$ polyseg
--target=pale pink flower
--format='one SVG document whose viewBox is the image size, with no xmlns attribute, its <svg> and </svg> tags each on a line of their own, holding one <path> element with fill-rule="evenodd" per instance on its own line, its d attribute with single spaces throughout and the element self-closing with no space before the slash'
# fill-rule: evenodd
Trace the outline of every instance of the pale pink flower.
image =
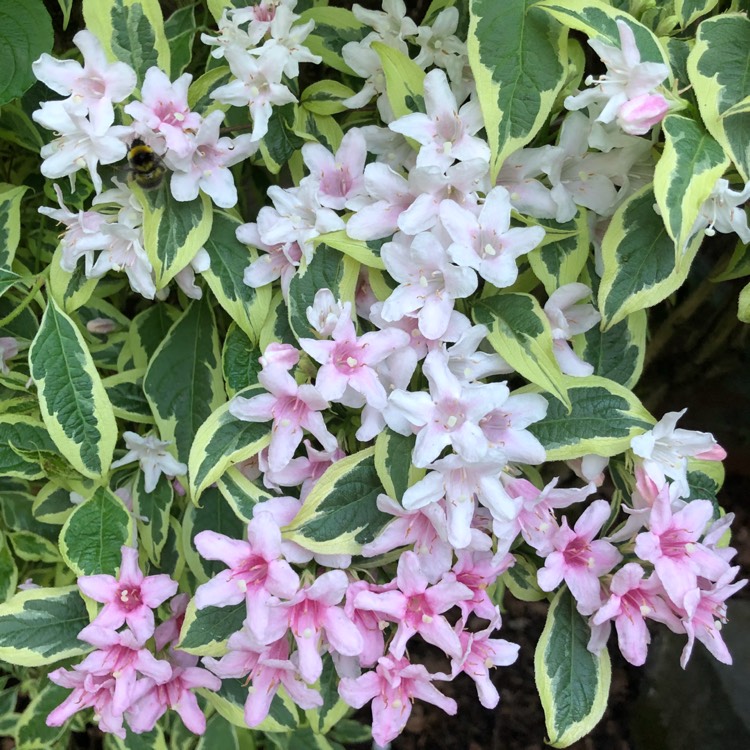
<svg viewBox="0 0 750 750">
<path fill-rule="evenodd" d="M 615 573 L 610 584 L 610 597 L 593 616 L 592 621 L 593 625 L 601 625 L 614 619 L 620 650 L 627 661 L 637 667 L 645 663 L 648 647 L 651 639 L 645 620 L 650 619 L 667 624 L 675 632 L 682 632 L 679 620 L 662 597 L 665 593 L 661 581 L 654 575 L 644 580 L 645 571 L 638 563 L 628 563 Z"/>
<path fill-rule="evenodd" d="M 423 665 L 410 663 L 407 658 L 399 658 L 392 655 L 387 655 L 380 658 L 376 669 L 357 678 L 342 678 L 339 685 L 339 694 L 346 703 L 355 708 L 361 708 L 372 699 L 373 727 L 373 738 L 380 746 L 385 746 L 399 735 L 405 726 L 412 709 L 412 699 L 417 698 L 436 705 L 450 715 L 455 715 L 457 708 L 456 702 L 440 693 L 430 682 L 435 678 L 428 673 Z"/>
<path fill-rule="evenodd" d="M 683 607 L 685 598 L 690 590 L 697 588 L 699 575 L 715 582 L 729 569 L 728 561 L 714 550 L 698 541 L 707 530 L 707 526 L 713 515 L 713 504 L 708 500 L 693 500 L 677 512 L 673 511 L 668 493 L 660 492 L 654 501 L 649 520 L 649 531 L 639 534 L 635 541 L 635 552 L 641 559 L 652 563 L 669 597 L 676 606 Z"/>
<path fill-rule="evenodd" d="M 564 580 L 576 601 L 578 611 L 585 616 L 599 608 L 601 601 L 601 588 L 600 577 L 609 572 L 623 557 L 618 550 L 607 541 L 594 539 L 610 515 L 609 503 L 605 500 L 596 500 L 581 515 L 572 530 L 564 516 L 562 525 L 552 538 L 553 551 L 545 558 L 545 566 L 538 571 L 537 577 L 540 588 L 545 591 L 554 591 Z"/>
<path fill-rule="evenodd" d="M 589 39 L 588 43 L 594 50 L 607 67 L 607 72 L 597 80 L 590 76 L 585 79 L 586 85 L 596 84 L 593 88 L 587 89 L 577 95 L 565 97 L 564 106 L 570 110 L 577 110 L 596 102 L 606 102 L 597 119 L 601 122 L 607 123 L 613 121 L 624 104 L 645 94 L 649 94 L 667 77 L 669 70 L 663 63 L 641 62 L 641 57 L 631 25 L 619 18 L 616 22 L 620 38 L 620 48 L 606 44 L 597 39 Z"/>
<path fill-rule="evenodd" d="M 312 305 L 306 308 L 306 316 L 309 323 L 322 338 L 330 337 L 342 317 L 351 317 L 351 302 L 337 300 L 330 289 L 324 288 L 316 292 Z"/>
<path fill-rule="evenodd" d="M 253 122 L 253 129 L 249 137 L 252 142 L 259 142 L 267 133 L 273 107 L 295 102 L 296 98 L 287 87 L 281 83 L 282 71 L 289 55 L 280 46 L 265 50 L 262 56 L 258 58 L 229 46 L 225 51 L 225 57 L 236 80 L 215 89 L 210 93 L 212 98 L 222 103 L 234 106 L 248 106 Z"/>
<path fill-rule="evenodd" d="M 471 270 L 455 266 L 450 263 L 439 239 L 433 233 L 425 232 L 411 239 L 397 234 L 393 241 L 385 244 L 381 249 L 381 256 L 389 273 L 399 284 L 384 303 L 381 312 L 382 318 L 388 322 L 398 321 L 406 315 L 417 313 L 420 332 L 428 339 L 441 339 L 448 327 L 455 299 L 464 298 L 473 293 L 477 284 L 475 275 Z"/>
<path fill-rule="evenodd" d="M 224 118 L 224 113 L 218 109 L 209 113 L 202 121 L 192 140 L 193 149 L 183 157 L 169 153 L 165 155 L 165 160 L 173 171 L 170 182 L 170 186 L 173 197 L 179 201 L 191 201 L 198 197 L 199 190 L 203 190 L 219 208 L 230 208 L 237 203 L 237 192 L 233 176 L 229 167 L 245 159 L 257 150 L 258 145 L 249 134 L 240 135 L 233 139 L 228 137 L 219 137 L 220 126 Z"/>
<path fill-rule="evenodd" d="M 481 351 L 479 347 L 488 335 L 488 329 L 483 325 L 473 325 L 464 330 L 452 346 L 447 347 L 448 363 L 449 368 L 459 380 L 468 383 L 498 374 L 508 374 L 515 371 L 498 353 Z"/>
<path fill-rule="evenodd" d="M 73 41 L 83 55 L 84 66 L 72 59 L 58 60 L 45 53 L 31 64 L 35 77 L 57 93 L 70 98 L 62 102 L 71 114 L 82 117 L 89 115 L 95 133 L 102 136 L 114 122 L 114 103 L 123 101 L 131 94 L 137 83 L 135 71 L 125 62 L 109 62 L 101 44 L 93 33 L 83 29 L 74 36 Z"/>
<path fill-rule="evenodd" d="M 409 335 L 396 328 L 368 332 L 358 337 L 350 316 L 340 316 L 332 335 L 332 341 L 303 338 L 298 341 L 303 350 L 322 365 L 318 371 L 315 383 L 320 394 L 330 401 L 340 401 L 346 390 L 351 389 L 362 395 L 369 405 L 381 410 L 385 407 L 388 397 L 376 371 L 376 366 L 393 353 L 409 345 Z"/>
<path fill-rule="evenodd" d="M 472 613 L 483 619 L 493 621 L 497 615 L 497 607 L 488 594 L 487 589 L 494 584 L 498 577 L 504 573 L 516 563 L 513 555 L 504 552 L 457 550 L 457 560 L 452 569 L 455 580 L 467 586 L 473 592 L 473 599 L 458 602 L 464 623 Z"/>
<path fill-rule="evenodd" d="M 530 425 L 543 419 L 547 415 L 548 401 L 540 394 L 510 394 L 506 401 L 483 417 L 479 424 L 485 437 L 489 442 L 491 451 L 499 451 L 502 457 L 508 461 L 530 464 L 539 464 L 544 462 L 546 453 L 540 441 L 527 429 Z"/>
<path fill-rule="evenodd" d="M 288 298 L 289 283 L 294 275 L 302 257 L 302 252 L 297 242 L 282 243 L 269 245 L 262 241 L 256 223 L 247 223 L 237 227 L 236 236 L 239 241 L 254 247 L 263 253 L 245 269 L 242 282 L 251 287 L 256 288 L 264 286 L 280 278 L 281 288 L 284 299 Z"/>
<path fill-rule="evenodd" d="M 445 447 L 450 445 L 465 461 L 481 461 L 487 453 L 489 444 L 479 425 L 482 419 L 494 409 L 499 408 L 508 398 L 508 389 L 504 383 L 479 384 L 467 385 L 460 383 L 447 366 L 447 356 L 444 351 L 436 350 L 427 355 L 422 369 L 429 382 L 430 392 L 410 392 L 398 389 L 392 392 L 389 398 L 390 406 L 399 412 L 406 421 L 418 429 L 413 458 L 415 465 L 425 467 L 437 458 Z M 405 434 L 402 422 L 392 419 L 389 411 L 385 416 L 392 428 Z"/>
<path fill-rule="evenodd" d="M 303 428 L 312 433 L 328 451 L 334 451 L 338 446 L 336 439 L 327 429 L 321 411 L 328 408 L 329 404 L 314 386 L 307 384 L 299 385 L 290 374 L 277 367 L 262 370 L 258 377 L 259 381 L 268 392 L 251 398 L 235 397 L 230 404 L 230 413 L 237 419 L 253 422 L 273 421 L 271 442 L 268 449 L 269 465 L 274 471 L 281 471 L 292 458 L 303 437 Z"/>
<path fill-rule="evenodd" d="M 383 654 L 385 649 L 384 631 L 388 621 L 384 614 L 368 609 L 361 609 L 356 606 L 355 601 L 358 594 L 364 591 L 375 593 L 381 593 L 395 588 L 395 582 L 391 582 L 385 585 L 376 585 L 363 580 L 351 582 L 347 589 L 344 610 L 349 620 L 355 624 L 362 638 L 363 646 L 358 658 L 359 665 L 363 667 L 372 667 Z"/>
<path fill-rule="evenodd" d="M 358 128 L 352 128 L 345 134 L 335 155 L 319 143 L 309 142 L 302 146 L 302 157 L 311 174 L 305 180 L 309 180 L 317 187 L 317 197 L 321 205 L 336 210 L 355 207 L 365 190 L 364 171 L 367 152 L 364 136 Z"/>
<path fill-rule="evenodd" d="M 416 113 L 405 115 L 389 125 L 391 129 L 415 140 L 422 145 L 417 158 L 417 166 L 437 166 L 446 168 L 456 161 L 480 159 L 489 163 L 490 151 L 486 142 L 475 135 L 484 125 L 478 101 L 472 100 L 459 108 L 446 76 L 442 70 L 434 69 L 424 77 L 424 93 L 426 114 Z"/>
<path fill-rule="evenodd" d="M 548 175 L 554 171 L 557 162 L 561 156 L 562 149 L 551 144 L 542 147 L 521 149 L 508 156 L 503 163 L 496 182 L 508 190 L 511 204 L 519 213 L 537 218 L 563 220 L 564 216 L 558 216 L 560 209 L 549 188 L 538 179 L 541 175 Z"/>
<path fill-rule="evenodd" d="M 144 643 L 154 632 L 154 610 L 177 592 L 178 584 L 165 574 L 144 577 L 138 563 L 138 550 L 124 545 L 121 549 L 122 561 L 117 579 L 110 575 L 102 574 L 79 577 L 77 582 L 80 589 L 86 596 L 105 605 L 92 623 L 105 628 L 117 629 L 124 624 L 128 625 L 140 643 Z"/>
<path fill-rule="evenodd" d="M 319 678 L 322 671 L 322 661 L 320 653 L 323 635 L 334 651 L 345 656 L 358 656 L 363 647 L 362 637 L 355 625 L 347 617 L 342 607 L 337 606 L 344 599 L 349 582 L 345 573 L 339 570 L 332 570 L 317 577 L 313 583 L 300 589 L 290 601 L 278 605 L 288 616 L 289 626 L 298 648 L 300 674 L 307 683 L 313 683 Z"/>
<path fill-rule="evenodd" d="M 440 208 L 440 220 L 453 241 L 447 251 L 452 261 L 458 265 L 472 268 L 483 278 L 499 288 L 511 286 L 516 280 L 518 273 L 516 259 L 536 247 L 544 239 L 545 231 L 541 226 L 510 228 L 511 206 L 509 192 L 504 188 L 499 186 L 492 189 L 487 195 L 477 217 L 474 212 L 464 209 L 452 200 L 442 201 Z"/>
<path fill-rule="evenodd" d="M 163 473 L 169 476 L 186 475 L 188 466 L 178 461 L 165 449 L 170 445 L 170 441 L 161 441 L 153 433 L 142 437 L 135 433 L 126 430 L 123 435 L 128 452 L 120 459 L 112 463 L 111 467 L 115 469 L 138 460 L 144 475 L 144 488 L 147 493 L 153 492 L 158 482 L 159 476 Z"/>
<path fill-rule="evenodd" d="M 723 460 L 727 454 L 710 433 L 682 429 L 676 427 L 676 422 L 685 414 L 686 408 L 679 412 L 669 412 L 649 431 L 635 437 L 630 441 L 633 452 L 643 460 L 643 467 L 650 478 L 660 486 L 667 476 L 679 487 L 680 496 L 686 497 L 690 492 L 687 480 L 687 458 L 692 457 L 708 460 Z"/>
<path fill-rule="evenodd" d="M 52 727 L 61 727 L 77 712 L 93 707 L 99 729 L 103 732 L 113 734 L 125 741 L 126 731 L 123 725 L 123 711 L 116 711 L 113 706 L 113 700 L 115 681 L 111 676 L 94 676 L 75 667 L 71 670 L 59 668 L 47 674 L 48 679 L 55 684 L 73 690 L 62 703 L 52 710 L 46 718 L 46 725 Z"/>
<path fill-rule="evenodd" d="M 591 295 L 591 289 L 585 285 L 577 282 L 561 286 L 551 294 L 544 306 L 544 311 L 550 322 L 554 346 L 554 354 L 563 373 L 574 376 L 587 376 L 594 372 L 593 366 L 578 357 L 568 343 L 569 339 L 590 329 L 601 320 L 601 315 L 589 304 L 575 304 Z"/>
<path fill-rule="evenodd" d="M 701 641 L 715 658 L 722 663 L 732 665 L 732 658 L 721 635 L 721 628 L 727 621 L 727 613 L 726 600 L 747 584 L 747 579 L 731 583 L 739 571 L 739 567 L 733 567 L 726 570 L 711 587 L 703 586 L 690 590 L 685 596 L 684 607 L 686 615 L 682 618 L 682 623 L 688 636 L 688 641 L 682 653 L 680 663 L 684 670 L 690 657 L 695 639 Z"/>
<path fill-rule="evenodd" d="M 307 456 L 292 458 L 285 468 L 280 471 L 273 471 L 270 467 L 265 470 L 263 480 L 265 485 L 278 490 L 279 486 L 292 487 L 301 485 L 300 492 L 300 500 L 303 501 L 324 473 L 333 463 L 344 458 L 346 454 L 338 447 L 333 451 L 321 451 L 314 448 L 308 439 L 303 441 Z"/>
<path fill-rule="evenodd" d="M 133 118 L 135 131 L 142 135 L 148 135 L 152 132 L 162 135 L 167 149 L 174 152 L 176 157 L 183 158 L 189 155 L 193 149 L 192 134 L 199 129 L 201 122 L 200 114 L 190 111 L 187 98 L 192 75 L 185 73 L 171 83 L 169 77 L 157 67 L 151 67 L 146 72 L 141 90 L 141 101 L 130 102 L 123 110 Z"/>
<path fill-rule="evenodd" d="M 159 720 L 168 709 L 176 711 L 189 731 L 198 735 L 204 734 L 206 727 L 206 719 L 192 690 L 196 688 L 202 688 L 217 692 L 221 687 L 221 680 L 205 669 L 195 666 L 182 666 L 175 664 L 172 668 L 172 677 L 165 683 L 152 685 L 145 690 L 138 690 L 139 694 L 127 710 L 128 723 L 132 731 L 138 734 L 151 731 Z"/>
<path fill-rule="evenodd" d="M 408 641 L 417 633 L 426 641 L 440 648 L 449 656 L 458 657 L 462 651 L 458 637 L 443 613 L 462 601 L 473 599 L 474 593 L 465 585 L 447 576 L 432 587 L 420 567 L 419 559 L 414 552 L 408 551 L 401 555 L 398 565 L 397 582 L 398 590 L 381 592 L 363 591 L 354 598 L 354 605 L 360 609 L 369 609 L 380 613 L 398 625 L 390 648 L 394 656 L 400 658 L 404 655 Z"/>
<path fill-rule="evenodd" d="M 185 593 L 174 596 L 171 600 L 169 605 L 171 614 L 169 618 L 156 627 L 154 634 L 154 639 L 157 651 L 161 651 L 168 645 L 178 641 L 184 618 L 185 613 L 191 597 Z"/>
<path fill-rule="evenodd" d="M 491 633 L 498 627 L 499 623 L 492 622 L 490 626 L 481 631 L 473 633 L 463 630 L 459 634 L 462 647 L 462 657 L 452 660 L 452 677 L 462 672 L 469 675 L 476 685 L 480 702 L 485 708 L 492 709 L 498 705 L 500 698 L 499 694 L 489 675 L 489 669 L 493 666 L 509 666 L 517 660 L 518 653 L 520 646 L 503 639 L 494 639 L 490 638 Z"/>
<path fill-rule="evenodd" d="M 249 522 L 247 528 L 247 541 L 235 540 L 213 531 L 205 530 L 196 535 L 194 542 L 196 549 L 205 559 L 222 561 L 229 567 L 197 588 L 195 595 L 196 608 L 200 609 L 210 606 L 226 606 L 245 601 L 252 616 L 250 620 L 250 630 L 257 639 L 268 642 L 281 636 L 276 633 L 268 634 L 269 624 L 268 607 L 272 597 L 292 598 L 299 587 L 299 578 L 282 556 L 280 531 L 268 513 L 260 513 Z"/>
<path fill-rule="evenodd" d="M 278 3 L 273 19 L 268 30 L 271 37 L 260 47 L 249 49 L 250 54 L 260 57 L 265 57 L 273 49 L 280 49 L 284 55 L 284 62 L 282 68 L 283 75 L 296 80 L 299 76 L 299 63 L 304 62 L 319 64 L 323 59 L 319 56 L 313 54 L 303 43 L 316 24 L 312 19 L 304 23 L 296 23 L 301 17 L 291 11 L 294 3 Z"/>
<path fill-rule="evenodd" d="M 436 513 L 433 505 L 413 510 L 406 509 L 400 504 L 386 495 L 380 494 L 377 499 L 377 506 L 380 511 L 396 518 L 388 523 L 375 539 L 362 547 L 361 554 L 366 557 L 373 557 L 401 547 L 412 546 L 414 552 L 417 556 L 422 570 L 431 583 L 437 582 L 450 568 L 453 558 L 453 546 L 447 541 L 445 512 L 440 513 Z M 475 531 L 475 537 L 480 533 Z"/>
</svg>

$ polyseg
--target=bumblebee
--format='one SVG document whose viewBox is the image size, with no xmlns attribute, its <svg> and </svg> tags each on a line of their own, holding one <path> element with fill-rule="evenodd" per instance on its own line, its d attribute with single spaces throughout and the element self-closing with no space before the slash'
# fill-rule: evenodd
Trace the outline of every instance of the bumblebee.
<svg viewBox="0 0 750 750">
<path fill-rule="evenodd" d="M 133 180 L 143 189 L 154 189 L 160 187 L 167 170 L 161 159 L 152 148 L 139 139 L 134 139 L 127 154 L 127 158 Z"/>
</svg>

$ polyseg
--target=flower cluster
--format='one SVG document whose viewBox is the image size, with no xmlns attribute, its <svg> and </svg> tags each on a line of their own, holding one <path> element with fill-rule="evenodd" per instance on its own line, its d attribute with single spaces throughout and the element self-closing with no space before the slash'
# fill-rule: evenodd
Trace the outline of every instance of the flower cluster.
<svg viewBox="0 0 750 750">
<path fill-rule="evenodd" d="M 165 574 L 144 577 L 139 567 L 137 549 L 124 546 L 118 578 L 103 574 L 79 577 L 78 586 L 86 596 L 104 605 L 95 619 L 77 635 L 80 640 L 92 645 L 95 650 L 71 669 L 58 668 L 48 675 L 54 684 L 73 689 L 69 696 L 46 717 L 48 726 L 61 726 L 75 713 L 92 707 L 101 730 L 126 739 L 125 721 L 134 733 L 149 732 L 169 708 L 177 712 L 188 729 L 197 734 L 204 734 L 206 721 L 192 690 L 196 688 L 218 689 L 221 684 L 219 678 L 197 665 L 199 659 L 174 648 L 189 596 L 176 595 L 178 584 Z M 155 628 L 154 610 L 170 599 L 172 617 Z M 167 650 L 166 659 L 157 659 L 148 645 L 151 641 L 157 652 Z"/>
</svg>

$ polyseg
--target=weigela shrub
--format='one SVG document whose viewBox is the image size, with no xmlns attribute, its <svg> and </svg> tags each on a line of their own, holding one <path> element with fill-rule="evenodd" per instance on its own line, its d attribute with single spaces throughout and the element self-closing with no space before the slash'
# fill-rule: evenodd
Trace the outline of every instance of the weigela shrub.
<svg viewBox="0 0 750 750">
<path fill-rule="evenodd" d="M 9 665 L 1 725 L 20 742 L 30 731 L 46 747 L 65 747 L 70 733 L 95 722 L 114 747 L 171 747 L 227 746 L 255 730 L 262 747 L 337 747 L 370 735 L 346 715 L 370 704 L 374 742 L 385 745 L 402 733 L 416 699 L 457 712 L 440 687 L 466 672 L 488 710 L 499 704 L 493 669 L 514 663 L 519 647 L 502 637 L 502 597 L 549 601 L 547 624 L 537 646 L 536 675 L 551 744 L 564 748 L 589 731 L 605 711 L 610 677 L 609 648 L 637 667 L 647 660 L 650 627 L 666 627 L 684 638 L 683 668 L 699 640 L 721 663 L 732 663 L 721 634 L 728 598 L 741 587 L 728 539 L 732 518 L 717 505 L 725 453 L 710 434 L 677 427 L 683 412 L 651 415 L 635 394 L 646 352 L 648 312 L 682 287 L 707 234 L 738 235 L 740 243 L 716 280 L 747 276 L 750 231 L 742 204 L 750 196 L 746 66 L 750 21 L 742 12 L 711 13 L 716 4 L 532 0 L 437 0 L 416 20 L 401 0 L 384 0 L 382 9 L 336 8 L 308 0 L 215 1 L 181 8 L 165 20 L 156 0 L 83 0 L 80 27 L 59 28 L 55 55 L 49 18 L 39 0 L 26 0 L 15 9 L 27 59 L 4 88 L 0 124 L 8 183 L 1 186 L 0 309 L 0 496 L 4 525 L 0 540 L 0 655 Z M 445 672 L 431 672 L 418 659 L 420 640 L 445 655 Z M 739 318 L 750 319 L 748 288 L 739 299 Z M 14 709 L 18 690 L 32 699 L 21 716 Z M 72 4 L 60 1 L 67 27 Z"/>
</svg>

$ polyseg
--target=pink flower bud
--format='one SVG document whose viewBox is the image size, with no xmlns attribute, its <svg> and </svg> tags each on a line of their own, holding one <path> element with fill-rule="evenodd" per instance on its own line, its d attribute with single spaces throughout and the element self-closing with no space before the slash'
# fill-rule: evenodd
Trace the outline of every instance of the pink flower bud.
<svg viewBox="0 0 750 750">
<path fill-rule="evenodd" d="M 625 102 L 620 107 L 617 114 L 617 122 L 625 133 L 632 135 L 642 135 L 648 132 L 652 127 L 663 119 L 669 110 L 669 104 L 661 94 L 643 94 Z"/>
</svg>

